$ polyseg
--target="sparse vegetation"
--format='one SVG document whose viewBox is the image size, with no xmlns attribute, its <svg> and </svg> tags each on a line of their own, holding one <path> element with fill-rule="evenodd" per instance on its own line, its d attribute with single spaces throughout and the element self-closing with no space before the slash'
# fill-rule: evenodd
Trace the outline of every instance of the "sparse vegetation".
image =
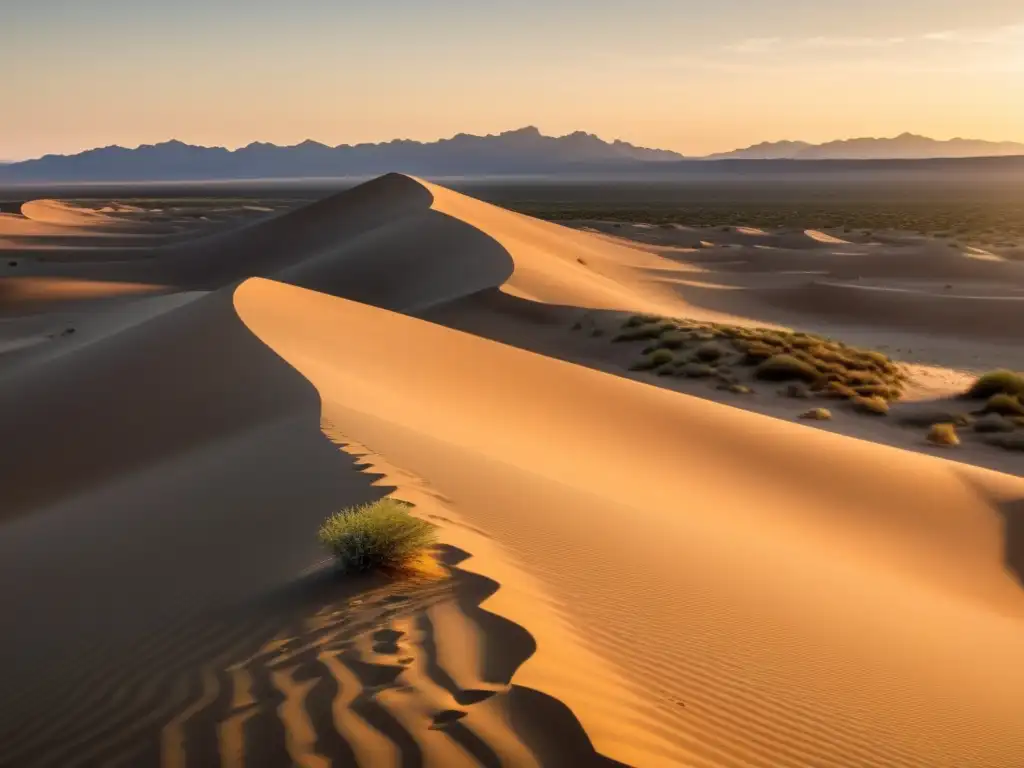
<svg viewBox="0 0 1024 768">
<path fill-rule="evenodd" d="M 435 542 L 434 526 L 409 514 L 409 504 L 390 498 L 385 498 L 376 502 L 345 509 L 329 517 L 319 529 L 319 540 L 335 557 L 342 572 L 349 573 L 378 569 L 400 570 L 409 566 L 418 558 L 425 554 Z"/>
<path fill-rule="evenodd" d="M 833 419 L 831 411 L 825 408 L 812 408 L 800 414 L 800 419 L 824 421 Z"/>
<path fill-rule="evenodd" d="M 1024 396 L 1024 374 L 1003 369 L 992 371 L 984 374 L 975 381 L 965 394 L 968 398 L 981 399 L 986 399 L 999 394 L 1018 396 Z"/>
<path fill-rule="evenodd" d="M 960 445 L 960 439 L 957 433 L 955 425 L 950 423 L 939 423 L 931 426 L 926 438 L 931 443 L 939 446 L 952 447 Z"/>
<path fill-rule="evenodd" d="M 861 349 L 810 333 L 768 328 L 752 328 L 727 324 L 635 314 L 624 322 L 616 341 L 648 341 L 641 358 L 630 369 L 668 375 L 661 367 L 675 361 L 677 375 L 692 378 L 704 378 L 715 376 L 729 384 L 745 385 L 736 375 L 746 366 L 753 366 L 752 378 L 757 380 L 792 382 L 783 393 L 791 397 L 808 397 L 812 394 L 842 399 L 896 400 L 901 396 L 905 377 L 899 367 L 887 356 L 877 351 Z"/>
<path fill-rule="evenodd" d="M 1005 416 L 1024 416 L 1024 406 L 1017 396 L 1001 393 L 989 397 L 984 410 L 988 413 L 994 413 Z"/>
</svg>

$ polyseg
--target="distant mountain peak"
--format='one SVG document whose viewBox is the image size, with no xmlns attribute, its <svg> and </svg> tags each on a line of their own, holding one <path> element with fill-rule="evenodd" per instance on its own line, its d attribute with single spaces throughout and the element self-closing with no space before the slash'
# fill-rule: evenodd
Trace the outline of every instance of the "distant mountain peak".
<svg viewBox="0 0 1024 768">
<path fill-rule="evenodd" d="M 741 149 L 712 155 L 705 159 L 788 159 L 811 160 L 837 159 L 856 160 L 896 160 L 1024 155 L 1024 143 L 983 141 L 956 138 L 946 141 L 938 140 L 910 132 L 905 132 L 891 138 L 866 137 L 837 140 L 819 144 L 797 141 L 764 142 Z"/>
</svg>

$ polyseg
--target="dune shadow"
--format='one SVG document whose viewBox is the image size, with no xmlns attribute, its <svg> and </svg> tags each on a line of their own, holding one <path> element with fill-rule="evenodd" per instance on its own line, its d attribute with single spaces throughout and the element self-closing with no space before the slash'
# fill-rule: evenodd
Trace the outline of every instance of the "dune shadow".
<svg viewBox="0 0 1024 768">
<path fill-rule="evenodd" d="M 319 757 L 335 765 L 372 765 L 373 744 L 387 743 L 403 767 L 424 765 L 431 747 L 423 733 L 440 730 L 446 741 L 482 765 L 502 766 L 504 739 L 515 739 L 543 765 L 621 766 L 597 752 L 577 719 L 565 705 L 544 693 L 512 684 L 514 673 L 537 649 L 527 629 L 483 609 L 479 603 L 501 587 L 496 582 L 457 567 L 469 554 L 451 547 L 442 547 L 438 555 L 450 573 L 444 580 L 393 579 L 382 575 L 344 577 L 328 564 L 295 581 L 220 610 L 179 623 L 136 641 L 132 648 L 104 671 L 101 688 L 86 692 L 68 680 L 64 700 L 54 702 L 54 708 L 4 735 L 0 759 L 8 765 L 89 765 L 110 764 L 190 766 L 219 765 L 272 766 L 297 764 L 301 754 Z M 465 631 L 475 634 L 486 653 L 479 675 L 487 687 L 463 689 L 445 667 L 430 626 L 430 607 L 449 601 L 459 606 Z M 408 671 L 415 665 L 430 682 L 451 694 L 455 707 L 420 699 L 419 680 Z M 492 728 L 476 728 L 476 707 L 501 714 L 502 743 L 490 743 Z M 395 627 L 412 625 L 424 629 L 423 638 L 410 646 Z M 410 713 L 423 706 L 434 708 L 420 727 L 410 727 Z M 94 671 L 83 682 L 99 683 Z"/>
</svg>

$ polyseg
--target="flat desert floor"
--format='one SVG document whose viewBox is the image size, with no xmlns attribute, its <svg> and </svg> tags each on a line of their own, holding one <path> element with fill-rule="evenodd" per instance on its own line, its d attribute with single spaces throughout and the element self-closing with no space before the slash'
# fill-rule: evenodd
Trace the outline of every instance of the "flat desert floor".
<svg viewBox="0 0 1024 768">
<path fill-rule="evenodd" d="M 1008 768 L 1024 763 L 1024 456 L 964 427 L 959 447 L 933 447 L 903 416 L 925 409 L 974 408 L 955 398 L 985 369 L 1024 370 L 1024 263 L 922 237 L 827 232 L 538 221 L 407 176 L 389 175 L 304 206 L 272 200 L 27 200 L 0 215 L 0 499 L 0 652 L 0 766 L 585 766 Z M 898 364 L 906 389 L 887 417 L 862 415 L 843 402 L 784 398 L 778 384 L 755 381 L 730 389 L 707 379 L 632 370 L 646 342 L 612 340 L 638 314 L 741 327 L 793 328 L 889 354 Z M 331 512 L 387 495 L 402 499 L 438 528 L 437 574 L 417 578 L 339 577 L 315 536 Z M 813 404 L 831 408 L 830 422 L 798 419 Z"/>
</svg>

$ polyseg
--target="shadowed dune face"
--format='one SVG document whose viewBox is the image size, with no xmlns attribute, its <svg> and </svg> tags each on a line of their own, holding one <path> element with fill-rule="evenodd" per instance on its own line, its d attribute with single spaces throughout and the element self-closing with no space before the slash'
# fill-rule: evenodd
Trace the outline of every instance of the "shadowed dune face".
<svg viewBox="0 0 1024 768">
<path fill-rule="evenodd" d="M 770 233 L 722 232 L 739 245 L 715 256 L 639 251 L 625 243 L 512 214 L 410 177 L 390 175 L 312 205 L 228 231 L 132 252 L 131 258 L 26 262 L 15 285 L 40 290 L 58 310 L 27 315 L 10 299 L 2 330 L 14 343 L 52 333 L 51 319 L 78 324 L 79 333 L 0 354 L 0 399 L 0 439 L 13 448 L 0 463 L 0 612 L 14 619 L 0 638 L 0 652 L 17 661 L 0 691 L 0 765 L 669 765 L 804 768 L 809 765 L 1004 768 L 1023 757 L 1024 668 L 1021 509 L 1024 480 L 774 419 L 576 364 L 567 325 L 584 314 L 622 325 L 617 310 L 685 315 L 728 294 L 728 311 L 756 321 L 759 269 L 816 257 L 837 293 L 804 308 L 793 295 L 785 310 L 830 317 L 854 286 L 831 274 L 860 259 L 832 251 L 858 247 L 791 232 L 800 253 L 787 253 Z M 316 543 L 316 529 L 329 513 L 391 492 L 438 526 L 447 578 L 439 581 L 337 580 Z M 91 290 L 130 291 L 141 286 L 200 289 L 196 294 L 98 300 L 91 316 L 72 303 Z M 983 283 L 1006 266 L 970 260 Z M 918 269 L 912 251 L 899 274 Z M 537 355 L 484 337 L 544 351 Z"/>
</svg>

